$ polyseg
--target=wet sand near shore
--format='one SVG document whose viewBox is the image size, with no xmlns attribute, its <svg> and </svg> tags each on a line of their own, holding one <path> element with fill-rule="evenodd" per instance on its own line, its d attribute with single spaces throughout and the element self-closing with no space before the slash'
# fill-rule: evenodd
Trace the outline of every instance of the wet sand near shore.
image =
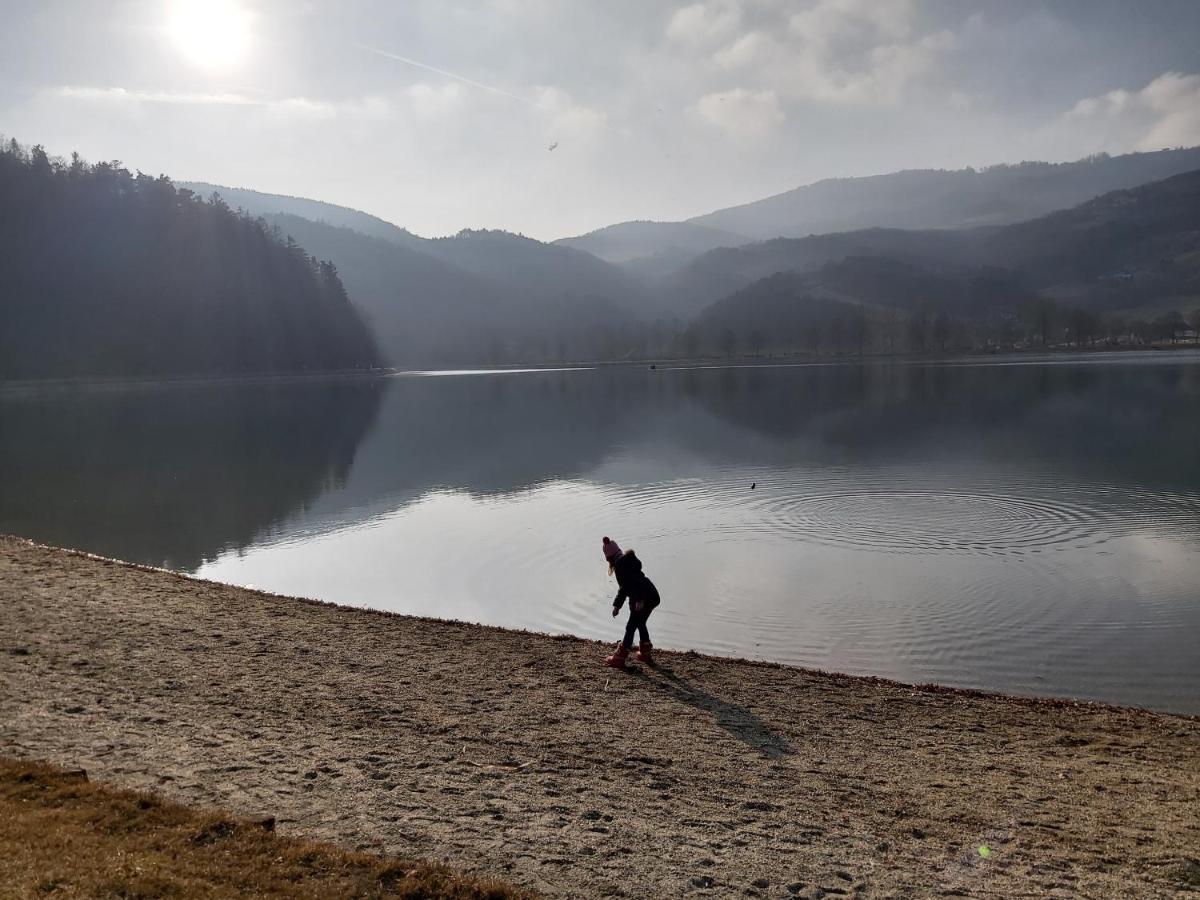
<svg viewBox="0 0 1200 900">
<path fill-rule="evenodd" d="M 1200 888 L 1200 720 L 1131 709 L 940 690 L 690 654 L 661 654 L 658 666 L 622 675 L 599 666 L 605 648 L 593 642 L 350 609 L 205 582 L 0 537 L 0 752 L 86 768 L 94 779 L 245 813 L 275 815 L 279 831 L 402 856 L 442 860 L 556 897 L 793 896 L 1170 896 Z"/>
</svg>

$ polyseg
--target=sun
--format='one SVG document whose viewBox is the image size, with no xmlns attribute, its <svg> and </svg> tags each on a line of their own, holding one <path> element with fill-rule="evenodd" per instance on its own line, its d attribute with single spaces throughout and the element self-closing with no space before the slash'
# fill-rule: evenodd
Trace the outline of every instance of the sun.
<svg viewBox="0 0 1200 900">
<path fill-rule="evenodd" d="M 235 0 L 171 0 L 168 10 L 167 31 L 175 45 L 187 61 L 199 67 L 215 71 L 233 68 L 244 60 L 250 48 L 252 15 Z"/>
</svg>

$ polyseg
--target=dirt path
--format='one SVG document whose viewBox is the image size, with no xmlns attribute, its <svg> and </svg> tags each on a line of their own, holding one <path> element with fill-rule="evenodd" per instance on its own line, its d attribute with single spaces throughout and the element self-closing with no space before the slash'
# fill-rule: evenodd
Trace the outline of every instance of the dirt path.
<svg viewBox="0 0 1200 900">
<path fill-rule="evenodd" d="M 1200 721 L 1132 710 L 935 691 L 787 668 L 679 654 L 664 655 L 658 669 L 609 676 L 596 643 L 340 608 L 207 583 L 0 538 L 0 751 L 86 767 L 94 777 L 183 799 L 278 816 L 281 831 L 459 864 L 558 896 L 769 896 L 970 894 L 976 896 L 1172 896 L 1200 884 Z"/>
</svg>

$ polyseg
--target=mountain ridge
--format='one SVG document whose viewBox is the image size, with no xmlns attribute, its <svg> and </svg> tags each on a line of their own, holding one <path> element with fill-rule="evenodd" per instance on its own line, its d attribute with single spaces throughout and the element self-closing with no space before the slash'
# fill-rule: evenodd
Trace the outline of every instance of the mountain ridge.
<svg viewBox="0 0 1200 900">
<path fill-rule="evenodd" d="M 924 228 L 955 228 L 1010 224 L 1072 206 L 1096 196 L 1200 168 L 1200 146 L 1111 156 L 1102 154 L 1062 163 L 1026 162 L 956 170 L 913 169 L 883 174 L 820 180 L 775 195 L 687 219 L 688 223 L 724 229 L 762 239 L 839 232 L 871 227 Z"/>
</svg>

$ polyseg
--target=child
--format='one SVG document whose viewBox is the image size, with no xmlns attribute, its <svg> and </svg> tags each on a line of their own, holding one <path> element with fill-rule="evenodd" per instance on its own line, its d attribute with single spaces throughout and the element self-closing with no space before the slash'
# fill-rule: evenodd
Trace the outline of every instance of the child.
<svg viewBox="0 0 1200 900">
<path fill-rule="evenodd" d="M 616 646 L 615 652 L 606 658 L 605 665 L 624 670 L 627 656 L 632 647 L 633 636 L 636 630 L 641 638 L 636 656 L 638 660 L 647 664 L 652 664 L 652 647 L 646 625 L 647 619 L 660 602 L 660 597 L 655 585 L 642 573 L 642 564 L 632 550 L 622 552 L 617 543 L 604 536 L 602 546 L 604 555 L 610 566 L 610 573 L 615 574 L 619 588 L 613 604 L 613 617 L 617 616 L 626 598 L 630 600 L 630 613 L 623 641 Z"/>
</svg>

